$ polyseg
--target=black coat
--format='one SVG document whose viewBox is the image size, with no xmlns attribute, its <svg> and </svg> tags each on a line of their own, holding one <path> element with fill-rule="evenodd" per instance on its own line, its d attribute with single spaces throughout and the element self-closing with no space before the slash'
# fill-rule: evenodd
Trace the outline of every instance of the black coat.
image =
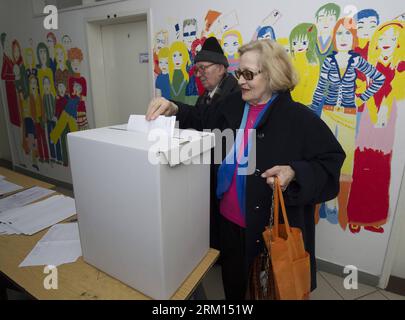
<svg viewBox="0 0 405 320">
<path fill-rule="evenodd" d="M 314 208 L 316 204 L 335 198 L 339 191 L 339 180 L 341 167 L 345 158 L 345 154 L 341 146 L 325 123 L 304 105 L 293 101 L 289 92 L 285 92 L 280 94 L 263 116 L 256 129 L 256 172 L 246 177 L 246 250 L 247 266 L 251 263 L 256 255 L 263 249 L 262 233 L 269 220 L 272 191 L 261 176 L 263 172 L 277 165 L 289 165 L 295 170 L 295 180 L 291 182 L 284 194 L 289 221 L 291 226 L 301 228 L 303 235 L 306 249 L 311 255 L 311 286 L 313 290 L 316 286 L 315 235 Z M 238 92 L 227 97 L 220 106 L 211 107 L 189 108 L 180 105 L 177 117 L 182 128 L 207 129 L 239 129 L 243 114 L 245 103 Z M 226 157 L 225 142 L 223 148 L 222 158 Z M 215 173 L 220 165 L 215 164 Z M 216 184 L 216 179 L 211 182 Z"/>
<path fill-rule="evenodd" d="M 211 183 L 210 219 L 210 247 L 220 250 L 219 227 L 219 204 L 215 196 L 216 183 Z M 240 88 L 236 79 L 233 75 L 227 73 L 219 85 L 210 102 L 211 107 L 221 105 L 228 96 L 233 93 L 240 92 Z M 208 93 L 207 91 L 199 97 L 194 107 L 179 102 L 173 101 L 173 102 L 184 110 L 188 108 L 196 108 L 199 110 L 205 110 L 209 107 L 206 103 L 206 97 Z M 198 117 L 190 117 L 184 127 L 180 122 L 180 128 L 194 128 L 202 130 L 203 126 L 202 119 Z M 215 166 L 211 166 L 211 181 L 216 181 L 216 170 Z"/>
</svg>

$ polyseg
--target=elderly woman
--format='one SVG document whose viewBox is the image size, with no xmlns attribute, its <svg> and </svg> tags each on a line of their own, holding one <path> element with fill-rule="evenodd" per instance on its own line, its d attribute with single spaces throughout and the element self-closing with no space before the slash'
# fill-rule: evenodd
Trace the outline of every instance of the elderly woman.
<svg viewBox="0 0 405 320">
<path fill-rule="evenodd" d="M 243 169 L 246 163 L 227 161 L 217 165 L 216 192 L 222 219 L 220 228 L 222 271 L 225 294 L 227 299 L 244 299 L 247 285 L 249 267 L 254 259 L 264 248 L 262 233 L 269 221 L 274 177 L 278 178 L 284 193 L 289 220 L 292 226 L 301 228 L 306 248 L 311 257 L 311 290 L 316 288 L 315 239 L 314 209 L 316 204 L 335 197 L 339 190 L 339 182 L 340 170 L 345 157 L 344 151 L 328 127 L 313 112 L 303 105 L 292 100 L 290 92 L 296 84 L 296 76 L 289 57 L 283 47 L 270 40 L 250 42 L 239 49 L 240 65 L 235 74 L 238 79 L 241 92 L 230 95 L 221 105 L 191 108 L 181 104 L 177 105 L 162 98 L 152 99 L 146 116 L 147 120 L 152 120 L 161 115 L 176 115 L 182 128 L 191 127 L 197 129 L 231 129 L 237 132 L 234 147 L 229 154 L 223 149 L 223 160 L 243 153 L 249 156 L 249 166 L 255 157 L 255 167 L 252 174 L 248 175 Z M 255 149 L 250 147 L 252 140 L 256 140 Z"/>
</svg>

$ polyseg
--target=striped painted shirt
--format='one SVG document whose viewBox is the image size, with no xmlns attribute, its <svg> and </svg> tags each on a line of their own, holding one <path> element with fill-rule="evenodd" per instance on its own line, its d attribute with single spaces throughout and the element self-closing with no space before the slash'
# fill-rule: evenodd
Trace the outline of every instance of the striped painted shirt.
<svg viewBox="0 0 405 320">
<path fill-rule="evenodd" d="M 365 102 L 374 95 L 383 85 L 385 80 L 385 76 L 358 54 L 352 51 L 349 52 L 351 56 L 345 73 L 342 78 L 339 70 L 339 66 L 336 59 L 337 52 L 334 52 L 326 58 L 322 66 L 320 78 L 316 89 L 314 95 L 311 108 L 320 116 L 323 105 L 338 106 L 356 108 L 355 99 L 356 81 L 357 77 L 356 70 L 362 73 L 371 80 L 371 85 L 358 97 Z"/>
</svg>

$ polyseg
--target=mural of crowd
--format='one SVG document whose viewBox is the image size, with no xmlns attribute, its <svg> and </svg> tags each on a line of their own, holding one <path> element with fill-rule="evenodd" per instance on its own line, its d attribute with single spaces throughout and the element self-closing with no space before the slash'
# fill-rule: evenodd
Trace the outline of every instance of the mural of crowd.
<svg viewBox="0 0 405 320">
<path fill-rule="evenodd" d="M 342 145 L 347 155 L 341 173 L 341 190 L 338 197 L 317 207 L 316 220 L 323 219 L 356 235 L 362 229 L 376 233 L 383 233 L 389 212 L 389 190 L 391 175 L 391 163 L 397 123 L 405 123 L 405 17 L 403 13 L 384 23 L 376 10 L 369 8 L 361 10 L 351 18 L 342 16 L 342 8 L 334 3 L 328 3 L 314 11 L 314 20 L 293 26 L 288 37 L 277 38 L 277 22 L 283 15 L 276 9 L 257 28 L 251 39 L 271 39 L 283 45 L 290 56 L 301 80 L 292 93 L 293 98 L 311 108 L 330 128 Z M 238 20 L 235 12 L 224 14 L 210 9 L 205 16 L 205 26 L 200 33 L 195 18 L 185 19 L 181 30 L 178 25 L 156 32 L 154 42 L 154 69 L 156 77 L 156 95 L 192 104 L 203 89 L 194 75 L 193 59 L 208 36 L 215 36 L 221 44 L 230 64 L 229 72 L 233 73 L 238 67 L 238 49 L 243 43 L 241 32 L 237 30 Z M 175 28 L 178 37 L 173 42 L 169 42 L 169 28 Z"/>
<path fill-rule="evenodd" d="M 22 48 L 19 41 L 15 39 L 10 40 L 5 32 L 0 36 L 3 59 L 1 78 L 4 82 L 9 118 L 10 135 L 16 150 L 17 164 L 23 167 L 32 167 L 35 171 L 40 171 L 40 163 L 68 167 L 68 158 L 66 138 L 67 133 L 87 129 L 88 125 L 86 111 L 87 81 L 79 72 L 84 57 L 81 49 L 72 46 L 72 41 L 68 35 L 64 35 L 59 42 L 54 33 L 50 32 L 46 36 L 46 41 L 38 43 L 35 47 L 31 38 L 26 48 Z"/>
</svg>

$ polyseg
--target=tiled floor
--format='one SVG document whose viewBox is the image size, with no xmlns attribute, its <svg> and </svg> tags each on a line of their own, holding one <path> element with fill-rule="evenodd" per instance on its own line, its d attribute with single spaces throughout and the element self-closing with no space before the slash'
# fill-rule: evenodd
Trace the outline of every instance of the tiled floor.
<svg viewBox="0 0 405 320">
<path fill-rule="evenodd" d="M 357 290 L 346 290 L 343 286 L 343 278 L 324 272 L 318 272 L 317 279 L 318 287 L 311 295 L 311 300 L 405 300 L 405 296 L 398 295 L 373 287 L 361 284 L 359 284 Z M 219 266 L 214 266 L 207 275 L 204 280 L 203 285 L 208 300 L 220 300 L 225 298 L 222 285 L 221 270 Z"/>
</svg>

